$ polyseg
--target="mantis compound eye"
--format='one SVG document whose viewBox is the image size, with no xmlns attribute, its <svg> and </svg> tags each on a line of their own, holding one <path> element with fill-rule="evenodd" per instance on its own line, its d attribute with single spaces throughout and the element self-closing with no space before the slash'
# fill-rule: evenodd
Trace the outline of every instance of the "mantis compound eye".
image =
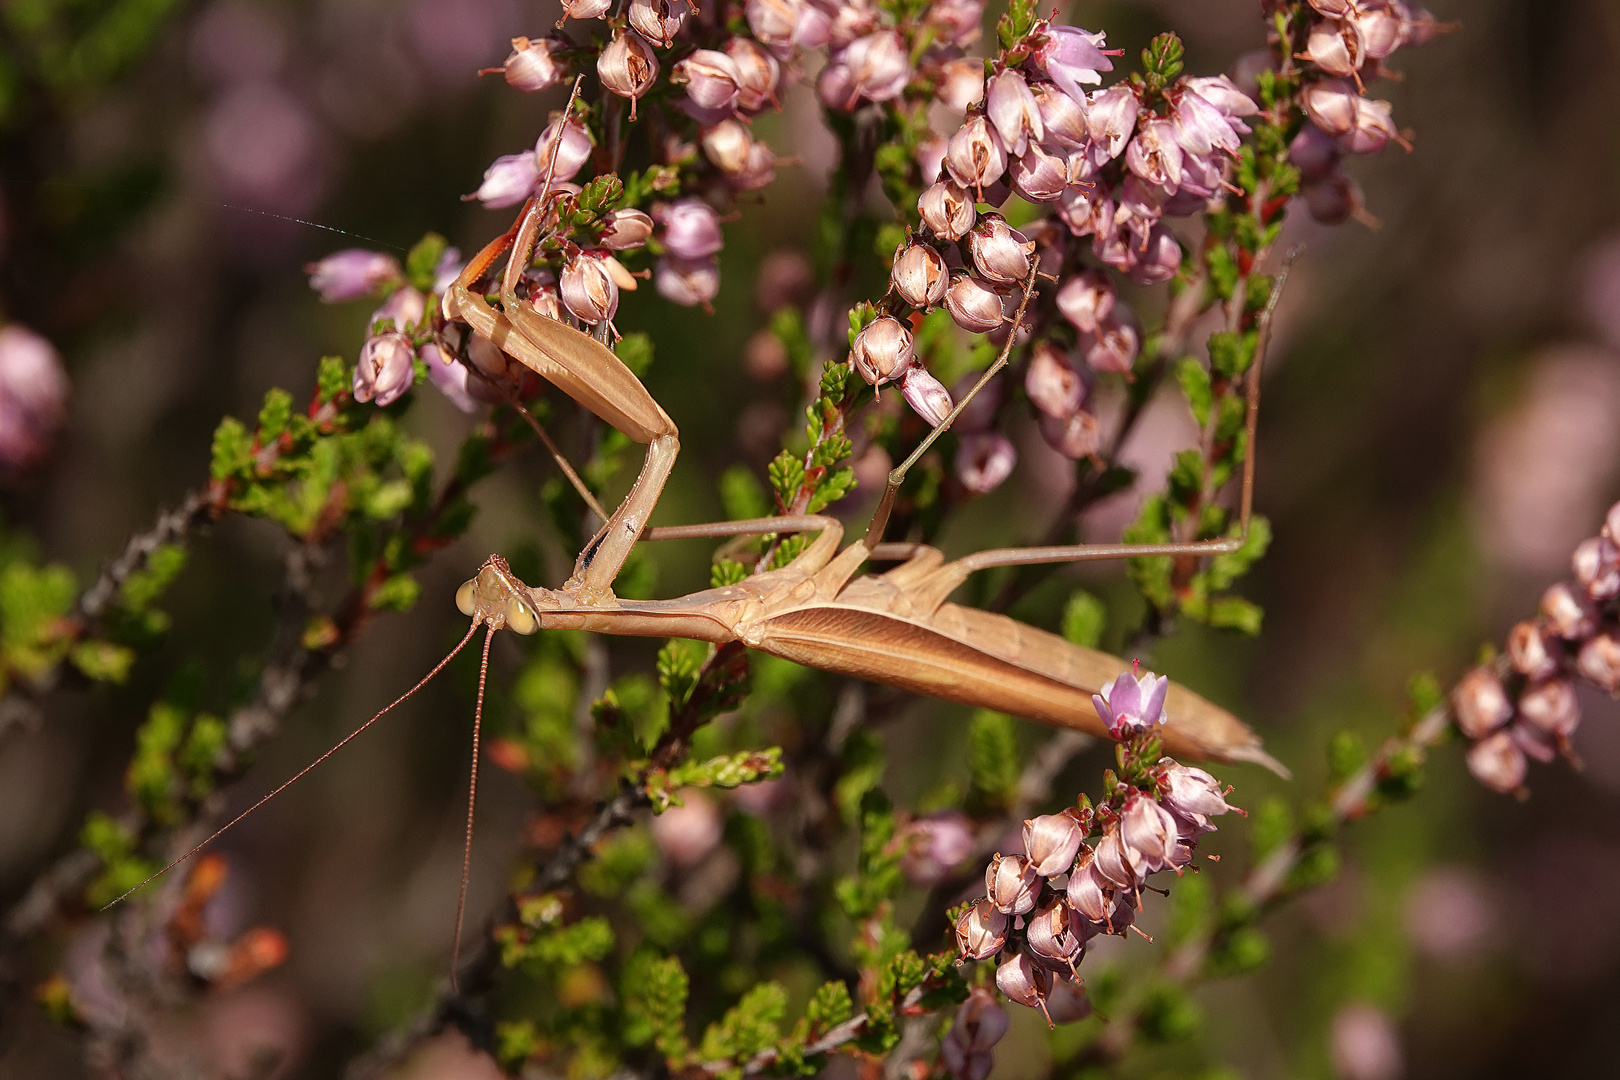
<svg viewBox="0 0 1620 1080">
<path fill-rule="evenodd" d="M 521 635 L 533 634 L 539 627 L 536 615 L 525 603 L 516 596 L 508 597 L 505 609 L 506 625 Z"/>
<path fill-rule="evenodd" d="M 455 599 L 458 609 L 465 615 L 471 616 L 476 608 L 476 579 L 466 582 L 458 588 Z"/>
</svg>

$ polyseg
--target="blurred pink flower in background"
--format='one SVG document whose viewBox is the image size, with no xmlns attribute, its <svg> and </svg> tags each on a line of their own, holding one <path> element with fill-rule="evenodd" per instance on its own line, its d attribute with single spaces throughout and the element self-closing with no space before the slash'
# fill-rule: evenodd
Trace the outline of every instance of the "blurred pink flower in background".
<svg viewBox="0 0 1620 1080">
<path fill-rule="evenodd" d="M 256 208 L 284 214 L 307 214 L 319 203 L 329 180 L 329 158 L 320 124 L 306 105 L 287 90 L 265 81 L 233 85 L 209 110 L 203 122 L 202 138 L 205 156 L 223 197 Z"/>
<path fill-rule="evenodd" d="M 1584 313 L 1589 323 L 1603 342 L 1611 348 L 1620 350 L 1620 236 L 1611 236 L 1595 247 L 1589 256 L 1581 286 Z"/>
<path fill-rule="evenodd" d="M 474 84 L 469 72 L 501 62 L 508 50 L 511 28 L 519 22 L 514 4 L 509 0 L 415 0 L 406 15 L 408 36 L 422 61 L 423 71 L 434 81 L 449 86 L 464 84 L 470 89 Z"/>
<path fill-rule="evenodd" d="M 45 338 L 19 325 L 11 324 L 0 328 L 0 475 L 13 475 L 26 471 L 39 463 L 47 453 L 65 417 L 70 385 L 56 350 Z"/>
<path fill-rule="evenodd" d="M 653 838 L 661 853 L 678 867 L 688 868 L 697 864 L 719 844 L 723 830 L 723 820 L 720 810 L 710 798 L 696 789 L 686 789 L 678 793 L 684 805 L 674 806 L 653 818 L 651 824 Z"/>
<path fill-rule="evenodd" d="M 1591 346 L 1567 345 L 1548 349 L 1531 361 L 1525 383 L 1512 406 L 1486 428 L 1476 443 L 1474 513 L 1483 546 L 1499 565 L 1528 574 L 1547 575 L 1566 571 L 1570 550 L 1586 535 L 1606 504 L 1620 455 L 1620 358 Z"/>
<path fill-rule="evenodd" d="M 1394 1080 L 1403 1073 L 1403 1056 L 1397 1031 L 1391 1020 L 1382 1010 L 1367 1004 L 1351 1004 L 1341 1008 L 1333 1017 L 1331 1033 L 1331 1055 L 1335 1072 L 1342 1080 Z"/>
<path fill-rule="evenodd" d="M 287 37 L 275 14 L 263 6 L 230 0 L 223 0 L 206 8 L 196 20 L 189 43 L 190 66 L 199 77 L 216 86 L 224 87 L 241 83 L 271 79 L 282 70 L 287 50 Z"/>
<path fill-rule="evenodd" d="M 1497 923 L 1497 916 L 1485 882 L 1476 873 L 1461 867 L 1437 867 L 1424 874 L 1414 885 L 1408 895 L 1405 907 L 1405 924 L 1408 936 L 1417 950 L 1437 960 L 1449 963 L 1465 962 L 1480 955 Z"/>
</svg>

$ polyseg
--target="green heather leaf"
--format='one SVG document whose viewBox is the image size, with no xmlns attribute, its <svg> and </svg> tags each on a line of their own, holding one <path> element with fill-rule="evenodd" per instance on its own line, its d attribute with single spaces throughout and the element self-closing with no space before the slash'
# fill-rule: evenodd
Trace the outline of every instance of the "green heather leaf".
<svg viewBox="0 0 1620 1080">
<path fill-rule="evenodd" d="M 1084 589 L 1074 591 L 1067 602 L 1061 620 L 1061 634 L 1068 642 L 1087 648 L 1095 648 L 1099 646 L 1106 621 L 1106 610 L 1101 601 Z"/>
</svg>

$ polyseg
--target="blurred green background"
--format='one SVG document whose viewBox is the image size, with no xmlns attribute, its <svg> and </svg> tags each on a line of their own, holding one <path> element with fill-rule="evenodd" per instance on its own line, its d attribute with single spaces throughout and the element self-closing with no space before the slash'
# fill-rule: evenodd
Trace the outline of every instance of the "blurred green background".
<svg viewBox="0 0 1620 1080">
<path fill-rule="evenodd" d="M 1253 721 L 1308 793 L 1322 783 L 1328 735 L 1347 726 L 1372 745 L 1400 721 L 1406 679 L 1427 668 L 1447 682 L 1533 604 L 1620 489 L 1620 7 L 1603 0 L 1441 2 L 1435 12 L 1462 29 L 1397 57 L 1405 81 L 1377 84 L 1417 149 L 1349 163 L 1379 228 L 1291 220 L 1285 237 L 1306 245 L 1279 314 L 1261 422 L 1258 507 L 1273 520 L 1276 542 L 1245 588 L 1268 612 L 1261 637 L 1244 642 L 1187 628 L 1153 662 Z M 402 251 L 430 228 L 473 251 L 510 218 L 461 201 L 492 158 L 530 144 L 561 94 L 526 97 L 471 72 L 505 57 L 507 37 L 549 29 L 556 7 L 519 0 L 125 0 L 0 0 L 0 313 L 52 338 L 75 383 L 70 419 L 53 460 L 29 482 L 0 493 L 4 531 L 87 578 L 161 507 L 205 479 L 209 436 L 223 413 L 250 417 L 271 385 L 307 394 L 319 355 L 356 353 L 369 306 L 318 304 L 300 268 L 340 246 Z M 1201 990 L 1213 1053 L 1246 1077 L 1329 1076 L 1332 1018 L 1348 1003 L 1373 1004 L 1396 1019 L 1408 1077 L 1607 1076 L 1620 1053 L 1620 709 L 1584 690 L 1583 769 L 1535 768 L 1528 805 L 1489 795 L 1468 781 L 1455 748 L 1440 751 L 1421 796 L 1354 830 L 1341 877 L 1272 921 L 1274 961 L 1261 975 Z M 288 931 L 290 962 L 244 993 L 249 1022 L 284 1024 L 304 1046 L 307 1075 L 325 1076 L 420 1001 L 444 966 L 458 861 L 472 668 L 464 667 L 247 823 L 225 844 L 243 917 Z M 192 563 L 166 602 L 174 629 L 123 688 L 56 695 L 41 729 L 0 743 L 0 900 L 9 901 L 73 839 L 86 811 L 119 807 L 133 729 L 178 662 L 200 656 L 220 682 L 265 643 L 283 536 L 268 524 L 228 520 L 192 546 Z M 649 387 L 682 429 L 683 454 L 656 523 L 718 517 L 713 478 L 739 462 L 760 475 L 799 408 L 797 388 L 744 365 L 745 342 L 765 321 L 754 283 L 768 254 L 810 250 L 808 207 L 821 193 L 832 147 L 802 86 L 761 130 L 779 152 L 804 159 L 729 226 L 716 314 L 674 308 L 646 291 L 626 297 L 618 323 L 658 342 Z M 540 547 L 553 583 L 569 565 L 537 523 L 546 464 L 531 453 L 484 486 L 473 533 L 426 569 L 416 611 L 382 617 L 263 754 L 242 787 L 257 794 L 293 771 L 426 670 L 463 625 L 450 596 L 486 553 Z M 1070 18 L 1133 54 L 1161 28 L 1182 33 L 1193 73 L 1216 73 L 1263 40 L 1252 0 L 1073 4 Z M 944 538 L 953 551 L 1038 537 L 1063 499 L 1067 467 L 1026 429 L 1014 481 L 970 508 Z M 890 791 L 910 799 L 964 770 L 963 712 L 923 702 L 887 729 Z M 499 896 L 533 796 L 516 778 L 496 772 L 482 791 L 473 908 L 481 916 Z M 84 1075 L 74 1038 L 18 997 L 0 1004 L 0 1077 Z M 1190 437 L 1173 398 L 1157 407 L 1130 450 L 1148 481 Z M 1046 1075 L 1046 1050 L 1029 1015 L 999 1051 L 998 1080 Z M 658 550 L 660 596 L 706 584 L 709 544 Z M 470 422 L 427 392 L 409 422 L 444 455 Z M 1015 613 L 1050 627 L 1068 587 L 1057 581 L 1027 597 Z M 496 641 L 495 698 L 508 693 L 522 653 L 512 640 Z M 1134 494 L 1095 511 L 1090 533 L 1108 539 L 1131 514 Z M 1127 607 L 1117 567 L 1067 576 Z M 1227 772 L 1244 806 L 1285 787 L 1244 770 Z M 1095 752 L 1066 771 L 1058 790 L 1094 787 L 1105 757 Z M 650 644 L 613 641 L 615 671 L 651 667 Z M 1224 831 L 1213 847 L 1239 865 L 1245 849 Z M 1132 939 L 1116 955 L 1148 963 L 1153 946 Z"/>
</svg>

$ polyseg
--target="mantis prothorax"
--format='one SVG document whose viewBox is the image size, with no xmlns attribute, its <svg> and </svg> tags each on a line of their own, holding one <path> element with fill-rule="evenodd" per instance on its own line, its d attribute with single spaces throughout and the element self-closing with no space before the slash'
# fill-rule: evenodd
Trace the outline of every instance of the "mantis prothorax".
<svg viewBox="0 0 1620 1080">
<path fill-rule="evenodd" d="M 481 709 L 490 640 L 495 630 L 577 629 L 630 636 L 681 637 L 717 643 L 735 642 L 800 664 L 1104 737 L 1108 735 L 1090 697 L 1131 664 L 998 614 L 959 606 L 946 600 L 972 573 L 994 567 L 1149 556 L 1203 556 L 1237 551 L 1248 539 L 1254 481 L 1254 451 L 1261 373 L 1270 322 L 1286 267 L 1260 319 L 1256 353 L 1246 377 L 1246 449 L 1237 535 L 1218 539 L 1152 544 L 1090 544 L 983 551 L 950 562 L 928 545 L 883 543 L 882 537 L 896 492 L 912 466 L 1008 361 L 1015 334 L 967 395 L 890 476 L 865 535 L 840 549 L 844 526 L 831 516 L 805 515 L 649 529 L 645 526 L 679 451 L 677 428 L 631 371 L 597 339 L 541 314 L 516 294 L 548 208 L 536 197 L 513 229 L 486 246 L 445 293 L 445 317 L 467 324 L 629 437 L 649 446 L 644 466 L 627 496 L 585 547 L 567 581 L 556 590 L 528 586 L 514 577 L 506 560 L 493 554 L 457 594 L 458 607 L 473 620 L 464 637 L 422 682 L 172 864 L 177 865 L 314 768 L 431 679 L 483 626 L 486 630 L 474 728 L 467 839 L 454 942 L 459 950 L 476 790 Z M 727 586 L 668 600 L 630 601 L 614 597 L 611 584 L 637 541 L 796 532 L 820 533 L 791 563 Z M 1259 763 L 1287 775 L 1238 717 L 1174 683 L 1166 701 L 1165 751 L 1180 757 Z M 508 251 L 497 311 L 472 286 Z M 1032 269 L 1012 325 L 1020 324 L 1036 283 Z M 859 574 L 873 560 L 901 562 L 882 575 Z"/>
</svg>

